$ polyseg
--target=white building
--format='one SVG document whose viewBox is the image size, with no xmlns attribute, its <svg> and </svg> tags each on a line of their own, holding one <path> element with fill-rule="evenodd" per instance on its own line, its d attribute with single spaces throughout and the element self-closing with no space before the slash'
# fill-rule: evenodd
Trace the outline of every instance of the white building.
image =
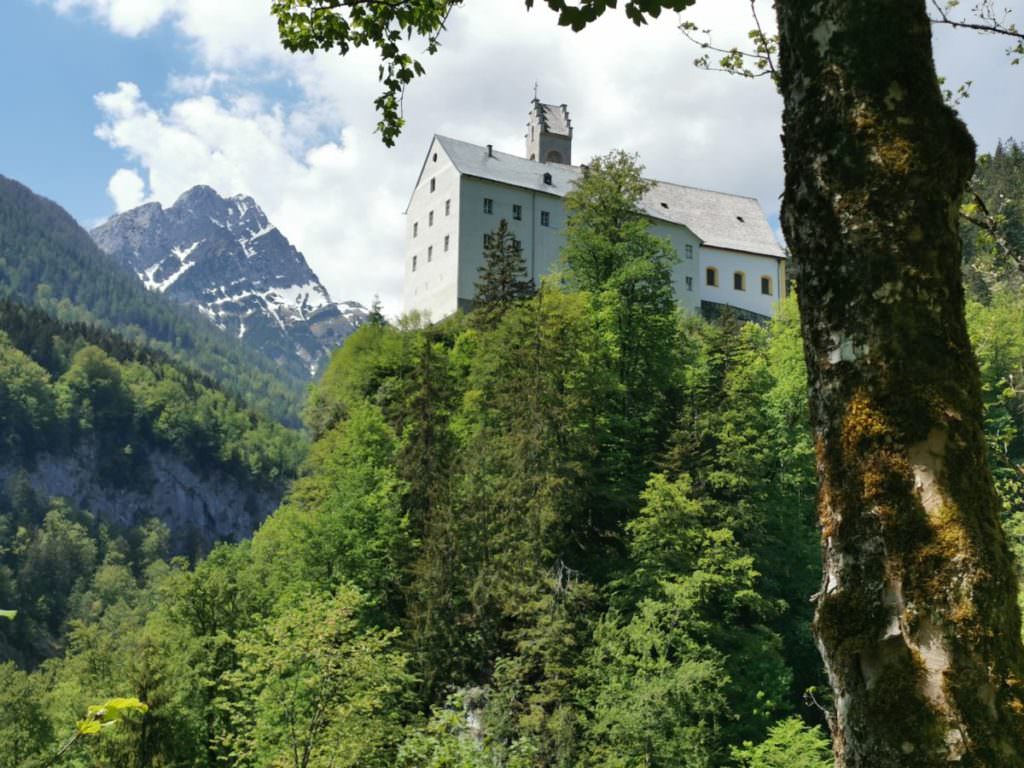
<svg viewBox="0 0 1024 768">
<path fill-rule="evenodd" d="M 571 165 L 572 126 L 566 106 L 547 105 L 533 100 L 526 138 L 526 158 L 440 136 L 433 137 L 406 211 L 407 223 L 404 305 L 406 313 L 417 309 L 435 321 L 472 305 L 486 238 L 504 217 L 521 245 L 530 277 L 536 280 L 556 263 L 563 245 L 566 216 L 562 201 L 584 169 Z M 768 318 L 785 288 L 785 258 L 756 199 L 656 181 L 641 203 L 650 220 L 652 233 L 669 240 L 679 256 L 672 276 L 679 305 L 711 315 L 729 305 L 745 316 Z"/>
</svg>

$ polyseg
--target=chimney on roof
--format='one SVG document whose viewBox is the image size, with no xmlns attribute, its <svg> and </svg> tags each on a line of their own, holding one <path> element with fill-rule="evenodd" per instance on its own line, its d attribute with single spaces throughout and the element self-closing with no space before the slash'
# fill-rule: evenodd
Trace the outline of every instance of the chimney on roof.
<svg viewBox="0 0 1024 768">
<path fill-rule="evenodd" d="M 486 145 L 487 149 L 487 156 L 489 157 L 493 157 L 493 146 L 492 144 L 488 144 Z"/>
</svg>

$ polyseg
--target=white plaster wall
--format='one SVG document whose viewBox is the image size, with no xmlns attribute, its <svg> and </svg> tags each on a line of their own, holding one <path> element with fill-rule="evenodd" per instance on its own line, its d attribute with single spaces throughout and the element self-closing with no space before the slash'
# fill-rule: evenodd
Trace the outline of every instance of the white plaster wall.
<svg viewBox="0 0 1024 768">
<path fill-rule="evenodd" d="M 704 246 L 700 250 L 700 271 L 699 278 L 701 299 L 735 307 L 769 317 L 774 316 L 774 305 L 780 300 L 784 279 L 784 268 L 781 261 L 776 258 Z M 746 274 L 746 291 L 734 290 L 734 274 L 737 270 Z M 706 270 L 710 266 L 718 269 L 718 287 L 707 285 Z M 771 295 L 761 294 L 761 276 L 771 277 Z"/>
<path fill-rule="evenodd" d="M 493 232 L 505 217 L 515 237 L 521 241 L 529 277 L 536 279 L 554 269 L 563 246 L 566 217 L 561 197 L 471 177 L 461 177 L 435 140 L 407 211 L 404 298 L 405 311 L 419 310 L 435 322 L 455 312 L 458 306 L 472 301 L 483 257 L 483 236 Z M 702 298 L 771 317 L 781 283 L 776 259 L 705 247 L 687 228 L 653 220 L 650 232 L 669 240 L 679 257 L 672 274 L 677 302 L 687 310 L 698 312 Z M 747 273 L 747 291 L 737 292 L 732 289 L 732 273 L 739 268 Z M 704 266 L 716 266 L 719 270 L 719 288 L 705 286 Z M 760 275 L 772 276 L 772 296 L 760 296 Z M 513 208 L 517 204 L 523 206 L 523 220 L 513 220 Z M 484 198 L 493 200 L 492 214 L 484 213 Z M 541 212 L 549 213 L 549 226 L 541 225 Z M 693 246 L 694 258 L 686 259 L 685 245 Z M 450 216 L 444 216 L 445 200 L 451 200 Z M 443 251 L 444 235 L 449 235 L 449 251 Z M 412 256 L 417 256 L 417 270 L 412 272 Z M 435 192 L 429 192 L 430 178 L 435 179 Z M 686 277 L 692 278 L 692 291 L 686 288 Z M 434 211 L 434 225 L 429 226 L 429 212 Z M 412 236 L 414 223 L 419 224 L 417 237 Z M 432 259 L 427 261 L 428 247 L 433 246 Z"/>
<path fill-rule="evenodd" d="M 700 308 L 701 290 L 699 269 L 700 259 L 700 241 L 692 232 L 684 227 L 676 226 L 663 222 L 653 221 L 650 230 L 653 235 L 669 240 L 679 258 L 672 271 L 672 279 L 677 303 L 683 308 L 696 313 Z M 686 245 L 692 247 L 692 258 L 686 258 Z M 686 277 L 690 277 L 690 288 L 686 282 Z"/>
<path fill-rule="evenodd" d="M 457 290 L 459 271 L 459 235 L 458 226 L 460 206 L 459 189 L 460 176 L 436 140 L 429 149 L 423 171 L 412 196 L 406 215 L 405 279 L 403 285 L 404 308 L 407 313 L 416 309 L 436 321 L 455 312 L 457 305 Z M 450 215 L 445 215 L 445 200 L 451 200 Z M 449 235 L 449 251 L 444 251 L 444 235 Z M 413 255 L 417 257 L 417 271 L 412 270 Z M 435 179 L 435 190 L 430 192 L 430 179 Z M 434 224 L 429 225 L 429 214 L 433 210 Z M 414 224 L 418 224 L 418 235 L 413 237 Z M 428 262 L 428 249 L 433 246 L 432 256 Z"/>
<path fill-rule="evenodd" d="M 458 299 L 471 302 L 475 295 L 475 287 L 483 260 L 484 235 L 494 233 L 503 217 L 508 221 L 510 230 L 521 243 L 529 277 L 533 279 L 548 272 L 558 258 L 564 239 L 562 232 L 566 220 L 561 199 L 555 196 L 465 176 L 462 181 L 460 197 L 461 222 L 459 250 L 461 257 L 458 291 Z M 513 206 L 517 204 L 523 207 L 522 221 L 513 220 Z M 492 214 L 484 213 L 484 198 L 493 200 Z M 549 226 L 541 225 L 541 214 L 544 210 L 549 213 Z"/>
</svg>

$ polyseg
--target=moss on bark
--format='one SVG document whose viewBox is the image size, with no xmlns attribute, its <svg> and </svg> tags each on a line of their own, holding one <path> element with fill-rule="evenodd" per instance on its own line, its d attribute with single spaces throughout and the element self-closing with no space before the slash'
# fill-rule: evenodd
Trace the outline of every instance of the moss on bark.
<svg viewBox="0 0 1024 768">
<path fill-rule="evenodd" d="M 793 255 L 792 273 L 797 280 L 817 442 L 825 579 L 818 601 L 815 629 L 837 701 L 833 727 L 839 767 L 1024 766 L 1024 728 L 1021 680 L 1024 670 L 1014 572 L 998 520 L 998 504 L 984 456 L 979 378 L 964 324 L 957 214 L 961 192 L 973 166 L 974 144 L 963 125 L 943 102 L 931 57 L 930 29 L 922 0 L 779 0 L 786 170 L 783 224 Z"/>
</svg>

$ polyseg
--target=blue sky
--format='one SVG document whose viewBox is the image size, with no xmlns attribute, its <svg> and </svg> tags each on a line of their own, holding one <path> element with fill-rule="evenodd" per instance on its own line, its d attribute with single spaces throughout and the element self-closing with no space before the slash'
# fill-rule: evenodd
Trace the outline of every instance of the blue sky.
<svg viewBox="0 0 1024 768">
<path fill-rule="evenodd" d="M 379 293 L 389 314 L 400 312 L 405 223 L 402 213 L 432 134 L 438 133 L 521 153 L 523 128 L 534 81 L 539 79 L 541 99 L 569 105 L 575 129 L 573 157 L 584 159 L 619 147 L 639 154 L 652 178 L 757 197 L 769 218 L 776 221 L 782 182 L 780 101 L 770 84 L 698 71 L 691 64 L 698 51 L 683 42 L 671 13 L 645 29 L 636 29 L 620 14 L 610 14 L 577 36 L 558 27 L 543 3 L 527 14 L 518 0 L 473 0 L 457 10 L 442 38 L 442 52 L 427 62 L 428 75 L 412 85 L 404 100 L 408 125 L 396 149 L 384 149 L 375 133 L 376 62 L 362 52 L 342 60 L 337 55 L 295 56 L 281 51 L 267 0 L 0 0 L 0 93 L 4 109 L 0 125 L 0 172 L 57 201 L 86 226 L 147 200 L 168 204 L 189 187 L 204 182 L 224 194 L 252 194 L 283 233 L 302 251 L 335 299 L 368 302 Z M 940 29 L 936 34 L 936 63 L 951 85 L 975 81 L 961 112 L 984 151 L 999 138 L 1024 133 L 1024 67 L 1009 67 L 1001 40 Z M 714 31 L 716 44 L 743 44 L 751 24 L 747 0 L 700 0 L 687 18 Z M 1020 26 L 1024 20 L 1024 0 L 1003 0 Z M 772 19 L 771 0 L 756 0 L 761 20 Z"/>
<path fill-rule="evenodd" d="M 89 223 L 111 215 L 113 206 L 104 189 L 106 180 L 124 163 L 121 153 L 93 135 L 101 116 L 92 97 L 128 76 L 155 97 L 165 93 L 168 72 L 189 69 L 190 57 L 187 47 L 166 24 L 136 39 L 116 35 L 84 14 L 56 15 L 51 8 L 29 0 L 5 0 L 0 23 L 0 71 L 4 72 L 2 94 L 6 115 L 0 122 L 0 173 L 26 184 L 35 191 L 56 200 L 82 222 Z"/>
</svg>

